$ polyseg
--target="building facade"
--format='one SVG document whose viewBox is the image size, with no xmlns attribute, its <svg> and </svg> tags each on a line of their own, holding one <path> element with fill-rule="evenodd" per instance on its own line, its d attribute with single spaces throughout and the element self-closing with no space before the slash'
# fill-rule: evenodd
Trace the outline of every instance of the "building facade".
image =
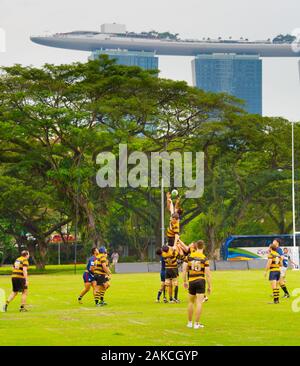
<svg viewBox="0 0 300 366">
<path fill-rule="evenodd" d="M 103 54 L 107 55 L 111 59 L 115 59 L 117 64 L 128 66 L 138 66 L 144 69 L 149 70 L 158 70 L 158 57 L 156 57 L 154 53 L 150 52 L 135 52 L 123 50 L 97 50 L 92 52 L 92 55 L 88 58 L 92 60 L 99 58 L 98 57 Z"/>
<path fill-rule="evenodd" d="M 192 64 L 193 85 L 206 91 L 217 92 L 225 92 L 245 101 L 244 109 L 248 112 L 262 115 L 262 61 L 258 55 L 217 54 L 203 54 L 195 57 Z"/>
</svg>

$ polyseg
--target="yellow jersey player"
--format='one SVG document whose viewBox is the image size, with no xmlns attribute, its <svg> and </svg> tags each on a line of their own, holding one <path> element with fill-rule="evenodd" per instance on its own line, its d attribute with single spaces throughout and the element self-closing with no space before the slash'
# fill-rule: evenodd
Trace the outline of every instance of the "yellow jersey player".
<svg viewBox="0 0 300 366">
<path fill-rule="evenodd" d="M 93 267 L 93 273 L 95 277 L 96 282 L 95 295 L 95 302 L 96 306 L 103 306 L 108 304 L 104 301 L 104 295 L 106 291 L 110 286 L 109 280 L 111 275 L 111 272 L 109 268 L 109 265 L 107 257 L 107 252 L 105 247 L 100 247 L 99 250 L 99 254 L 98 254 Z"/>
<path fill-rule="evenodd" d="M 279 293 L 280 271 L 282 264 L 282 260 L 281 256 L 277 251 L 277 244 L 273 242 L 273 243 L 270 247 L 270 251 L 268 256 L 268 260 L 265 271 L 265 278 L 269 270 L 269 279 L 270 283 L 273 293 L 273 303 L 275 304 L 279 304 Z"/>
<path fill-rule="evenodd" d="M 212 289 L 211 284 L 211 277 L 210 273 L 209 262 L 207 258 L 203 253 L 204 247 L 204 243 L 201 239 L 193 244 L 194 250 L 187 255 L 186 260 L 184 264 L 183 271 L 183 275 L 184 287 L 188 289 L 189 293 L 188 314 L 188 322 L 187 327 L 192 328 L 193 326 L 193 321 L 194 309 L 195 307 L 194 326 L 195 329 L 203 328 L 204 324 L 200 324 L 200 317 L 206 289 L 206 280 L 208 286 L 207 291 L 209 295 Z"/>
<path fill-rule="evenodd" d="M 25 308 L 28 291 L 28 272 L 27 270 L 29 266 L 29 262 L 28 261 L 30 256 L 28 251 L 25 250 L 21 252 L 21 256 L 16 259 L 13 266 L 12 275 L 12 292 L 9 296 L 4 307 L 4 311 L 7 311 L 8 306 L 11 301 L 17 296 L 18 292 L 22 293 L 21 297 L 21 301 L 20 312 L 29 311 Z"/>
<path fill-rule="evenodd" d="M 166 245 L 162 247 L 162 252 L 161 256 L 165 263 L 165 286 L 168 290 L 169 297 L 170 303 L 177 303 L 179 302 L 178 297 L 178 264 L 177 260 L 180 256 L 179 252 L 172 246 L 171 246 Z M 174 290 L 174 300 L 173 297 L 173 288 Z"/>
<path fill-rule="evenodd" d="M 175 214 L 172 214 L 170 219 L 170 223 L 167 229 L 166 233 L 168 241 L 168 245 L 171 247 L 176 246 L 179 239 L 180 226 L 179 221 L 179 214 L 177 213 L 173 213 Z"/>
</svg>

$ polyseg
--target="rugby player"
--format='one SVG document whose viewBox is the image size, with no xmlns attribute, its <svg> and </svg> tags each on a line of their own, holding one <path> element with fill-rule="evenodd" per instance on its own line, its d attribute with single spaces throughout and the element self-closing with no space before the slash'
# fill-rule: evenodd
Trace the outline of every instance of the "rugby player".
<svg viewBox="0 0 300 366">
<path fill-rule="evenodd" d="M 158 292 L 156 302 L 160 302 L 160 298 L 163 292 L 163 299 L 164 303 L 166 303 L 168 302 L 166 298 L 166 288 L 165 284 L 166 274 L 165 262 L 162 256 L 162 251 L 160 247 L 156 252 L 157 255 L 160 256 L 161 268 L 160 274 L 161 282 L 161 286 L 159 291 Z"/>
<path fill-rule="evenodd" d="M 97 249 L 96 247 L 92 249 L 91 254 L 92 255 L 89 259 L 87 264 L 86 269 L 83 274 L 84 289 L 81 292 L 78 298 L 78 302 L 82 305 L 82 299 L 84 295 L 90 291 L 92 285 L 94 291 L 94 295 L 95 297 L 96 282 L 93 271 L 95 264 L 96 258 L 99 253 L 98 248 Z"/>
<path fill-rule="evenodd" d="M 276 248 L 277 253 L 281 256 L 282 261 L 282 265 L 280 269 L 280 277 L 279 284 L 284 293 L 284 298 L 289 298 L 290 296 L 288 290 L 286 286 L 285 278 L 286 272 L 288 265 L 288 258 L 286 261 L 286 257 L 288 257 L 288 255 L 285 255 L 284 252 L 280 246 L 281 242 L 281 239 L 277 238 L 273 240 L 273 244 L 276 245 L 277 249 Z"/>
<path fill-rule="evenodd" d="M 23 250 L 20 257 L 17 258 L 14 263 L 12 273 L 12 292 L 9 296 L 4 307 L 4 311 L 6 312 L 8 308 L 9 303 L 17 296 L 18 292 L 22 293 L 21 297 L 21 301 L 20 312 L 25 312 L 29 310 L 26 307 L 26 301 L 28 293 L 28 271 L 29 263 L 28 261 L 30 256 L 28 250 Z"/>
<path fill-rule="evenodd" d="M 268 256 L 268 260 L 265 271 L 265 278 L 269 270 L 269 279 L 270 283 L 273 293 L 273 303 L 275 304 L 279 304 L 279 289 L 280 273 L 280 269 L 282 265 L 282 259 L 280 255 L 277 251 L 278 244 L 273 242 L 270 247 L 270 251 Z"/>
<path fill-rule="evenodd" d="M 179 237 L 180 226 L 179 221 L 179 214 L 177 213 L 173 213 L 170 218 L 170 223 L 167 229 L 166 234 L 168 242 L 168 245 L 171 247 L 175 246 L 176 247 Z"/>
<path fill-rule="evenodd" d="M 175 247 L 166 245 L 165 244 L 162 248 L 162 258 L 164 259 L 165 263 L 166 271 L 165 282 L 165 286 L 168 290 L 169 298 L 170 303 L 177 303 L 179 302 L 178 297 L 178 265 L 177 260 L 180 256 L 179 252 L 177 251 Z M 174 299 L 173 296 L 173 287 L 174 289 Z"/>
<path fill-rule="evenodd" d="M 189 254 L 194 252 L 197 248 L 193 241 L 191 244 L 187 245 L 180 239 L 178 241 L 178 245 L 185 254 L 186 257 Z M 208 300 L 208 296 L 205 294 L 203 301 L 203 302 L 207 302 Z"/>
<path fill-rule="evenodd" d="M 166 195 L 167 197 L 167 208 L 170 212 L 171 215 L 175 214 L 173 213 L 178 213 L 180 218 L 183 213 L 183 211 L 181 207 L 180 206 L 180 197 L 177 198 L 174 205 L 171 197 L 171 193 L 169 192 L 168 191 Z"/>
<path fill-rule="evenodd" d="M 285 298 L 289 298 L 290 296 L 286 286 L 286 272 L 288 268 L 289 263 L 291 263 L 294 267 L 298 266 L 291 260 L 288 250 L 288 248 L 283 248 L 282 263 L 282 265 L 280 273 L 280 285 L 284 292 L 285 293 L 283 297 Z"/>
<path fill-rule="evenodd" d="M 186 260 L 183 267 L 183 277 L 184 287 L 188 290 L 189 294 L 188 315 L 188 320 L 187 327 L 192 329 L 193 325 L 193 314 L 194 316 L 194 329 L 204 328 L 204 325 L 200 323 L 200 317 L 202 309 L 202 304 L 204 300 L 206 289 L 206 280 L 208 285 L 207 290 L 208 294 L 211 294 L 212 288 L 210 270 L 209 266 L 209 262 L 207 258 L 203 253 L 204 247 L 204 241 L 200 240 L 194 243 L 193 242 L 194 250 L 186 256 Z"/>
<path fill-rule="evenodd" d="M 107 257 L 107 253 L 106 248 L 102 246 L 102 247 L 99 248 L 99 253 L 96 259 L 94 269 L 93 267 L 93 271 L 95 278 L 96 282 L 95 297 L 95 302 L 96 306 L 103 306 L 108 304 L 104 301 L 104 295 L 106 291 L 110 286 L 109 280 L 111 276 L 111 272 L 109 268 L 109 265 Z"/>
</svg>

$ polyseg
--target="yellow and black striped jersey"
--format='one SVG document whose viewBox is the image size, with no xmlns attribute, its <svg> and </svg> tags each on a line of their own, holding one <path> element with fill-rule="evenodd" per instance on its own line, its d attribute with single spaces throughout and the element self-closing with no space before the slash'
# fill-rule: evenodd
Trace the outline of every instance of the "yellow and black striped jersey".
<svg viewBox="0 0 300 366">
<path fill-rule="evenodd" d="M 107 268 L 109 263 L 107 259 L 107 255 L 105 254 L 99 254 L 96 258 L 95 262 L 94 263 L 94 269 L 93 273 L 96 274 L 100 275 L 104 275 L 108 274 L 104 271 L 103 267 L 103 264 L 106 264 Z"/>
<path fill-rule="evenodd" d="M 197 251 L 193 251 L 193 252 L 189 254 L 186 258 L 186 262 L 188 263 L 188 278 L 189 282 L 194 281 L 200 279 L 205 279 L 205 267 L 209 267 L 209 263 L 208 259 L 204 254 Z"/>
<path fill-rule="evenodd" d="M 171 218 L 169 226 L 167 229 L 167 233 L 166 231 L 167 237 L 173 237 L 171 238 L 175 237 L 175 234 L 179 234 L 180 228 L 179 220 L 175 220 L 177 221 L 173 223 Z"/>
<path fill-rule="evenodd" d="M 13 279 L 14 278 L 25 278 L 23 270 L 25 266 L 27 268 L 29 265 L 28 259 L 23 257 L 22 255 L 15 260 L 13 267 L 12 274 Z"/>
<path fill-rule="evenodd" d="M 177 260 L 180 256 L 177 250 L 173 248 L 169 247 L 169 248 L 168 252 L 162 252 L 162 258 L 164 259 L 166 268 L 177 268 L 178 266 Z"/>
<path fill-rule="evenodd" d="M 270 266 L 270 271 L 280 271 L 280 267 L 282 266 L 282 259 L 280 255 L 280 254 L 275 251 L 271 250 L 268 256 L 268 259 L 271 260 L 272 260 L 272 262 Z"/>
</svg>

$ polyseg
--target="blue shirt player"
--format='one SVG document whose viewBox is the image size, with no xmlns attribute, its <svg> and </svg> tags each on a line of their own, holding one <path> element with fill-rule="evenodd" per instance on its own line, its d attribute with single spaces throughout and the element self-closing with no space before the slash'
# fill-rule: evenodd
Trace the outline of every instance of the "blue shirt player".
<svg viewBox="0 0 300 366">
<path fill-rule="evenodd" d="M 160 255 L 162 255 L 162 251 L 160 247 L 156 252 L 157 255 L 160 256 L 161 269 L 160 272 L 161 286 L 158 292 L 156 302 L 160 303 L 160 298 L 163 292 L 163 300 L 166 304 L 168 302 L 166 297 L 165 288 L 166 290 L 165 282 L 166 270 L 165 265 L 165 261 L 163 257 Z"/>
<path fill-rule="evenodd" d="M 91 285 L 93 288 L 95 292 L 96 285 L 96 281 L 93 272 L 94 263 L 96 259 L 96 257 L 99 253 L 98 248 L 93 248 L 91 253 L 92 255 L 89 259 L 87 264 L 86 269 L 83 274 L 84 288 L 81 292 L 78 298 L 78 302 L 82 305 L 82 299 L 85 294 L 90 291 Z"/>
</svg>

